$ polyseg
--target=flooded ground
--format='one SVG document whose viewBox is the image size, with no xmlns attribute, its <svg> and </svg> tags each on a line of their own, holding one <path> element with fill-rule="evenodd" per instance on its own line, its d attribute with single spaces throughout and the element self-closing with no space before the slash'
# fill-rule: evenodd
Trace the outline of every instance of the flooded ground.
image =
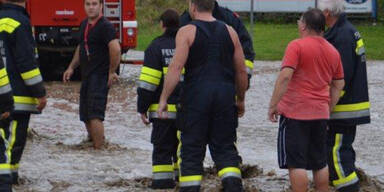
<svg viewBox="0 0 384 192">
<path fill-rule="evenodd" d="M 76 192 L 129 192 L 154 191 L 149 189 L 151 173 L 151 151 L 150 136 L 151 128 L 143 125 L 136 114 L 136 92 L 135 81 L 139 74 L 140 66 L 128 65 L 121 67 L 122 75 L 120 82 L 111 89 L 105 123 L 107 144 L 102 151 L 94 151 L 88 142 L 85 129 L 78 117 L 78 103 L 80 83 L 76 82 L 67 84 L 56 82 L 46 84 L 49 94 L 48 105 L 43 115 L 33 116 L 30 125 L 31 131 L 20 169 L 21 185 L 15 187 L 15 191 L 38 192 L 59 192 L 63 191 Z M 243 173 L 246 191 L 252 192 L 265 191 L 289 191 L 289 184 L 286 171 L 278 169 L 276 148 L 277 134 L 277 124 L 273 124 L 267 121 L 267 107 L 272 92 L 274 81 L 279 70 L 279 62 L 266 62 L 256 61 L 255 77 L 251 81 L 251 88 L 247 94 L 246 108 L 247 112 L 244 118 L 240 120 L 238 131 L 238 147 L 244 162 Z M 384 191 L 384 146 L 384 101 L 384 62 L 369 62 L 369 76 L 370 96 L 372 104 L 372 124 L 359 127 L 355 144 L 357 156 L 357 166 L 362 169 L 363 191 L 371 192 Z M 208 153 L 205 161 L 206 173 L 203 191 L 220 191 L 220 184 L 215 174 L 212 161 Z"/>
</svg>

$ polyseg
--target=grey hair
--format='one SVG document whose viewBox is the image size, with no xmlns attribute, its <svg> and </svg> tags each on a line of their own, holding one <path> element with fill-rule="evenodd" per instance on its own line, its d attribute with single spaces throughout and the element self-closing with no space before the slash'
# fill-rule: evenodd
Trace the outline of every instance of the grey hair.
<svg viewBox="0 0 384 192">
<path fill-rule="evenodd" d="M 331 16 L 336 16 L 336 17 L 343 13 L 345 9 L 344 2 L 344 0 L 318 0 L 318 8 L 323 11 L 328 10 L 330 12 Z"/>
</svg>

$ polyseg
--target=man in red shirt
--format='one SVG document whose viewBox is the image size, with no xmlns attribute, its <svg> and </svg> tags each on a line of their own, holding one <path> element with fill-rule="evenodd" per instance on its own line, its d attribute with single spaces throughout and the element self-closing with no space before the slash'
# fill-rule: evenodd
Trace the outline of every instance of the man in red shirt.
<svg viewBox="0 0 384 192">
<path fill-rule="evenodd" d="M 326 133 L 327 120 L 329 119 L 331 110 L 338 101 L 341 91 L 344 86 L 344 75 L 340 56 L 336 49 L 322 37 L 325 27 L 325 19 L 320 10 L 316 9 L 311 9 L 304 13 L 298 23 L 298 28 L 301 38 L 290 42 L 286 50 L 285 56 L 283 60 L 281 71 L 277 80 L 269 108 L 269 119 L 273 122 L 277 122 L 278 115 L 281 115 L 280 120 L 278 143 L 278 157 L 280 169 L 289 169 L 289 175 L 293 191 L 296 192 L 307 191 L 308 181 L 306 170 L 312 170 L 317 191 L 328 191 L 328 175 L 326 141 Z"/>
</svg>

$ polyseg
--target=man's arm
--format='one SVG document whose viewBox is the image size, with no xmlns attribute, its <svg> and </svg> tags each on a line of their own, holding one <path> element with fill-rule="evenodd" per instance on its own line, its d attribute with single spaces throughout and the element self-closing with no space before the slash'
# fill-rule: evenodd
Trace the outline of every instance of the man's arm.
<svg viewBox="0 0 384 192">
<path fill-rule="evenodd" d="M 75 52 L 73 56 L 72 60 L 67 69 L 64 73 L 63 76 L 63 82 L 69 82 L 72 75 L 73 75 L 74 71 L 80 64 L 80 45 L 78 45 L 75 50 Z"/>
<path fill-rule="evenodd" d="M 245 65 L 244 60 L 244 55 L 242 47 L 239 39 L 237 34 L 233 28 L 228 26 L 227 27 L 228 29 L 232 40 L 234 45 L 234 63 L 235 71 L 236 75 L 235 75 L 237 99 L 240 101 L 244 101 L 245 99 L 245 93 L 247 89 L 248 85 L 247 74 Z"/>
<path fill-rule="evenodd" d="M 275 86 L 269 106 L 269 119 L 273 122 L 277 122 L 278 111 L 277 110 L 277 106 L 279 102 L 284 95 L 287 90 L 289 82 L 290 82 L 294 72 L 294 69 L 287 67 L 286 67 L 282 69 L 276 81 Z"/>
<path fill-rule="evenodd" d="M 166 74 L 163 90 L 160 99 L 158 112 L 160 117 L 164 117 L 163 112 L 166 112 L 167 102 L 168 99 L 179 82 L 181 73 L 188 58 L 191 42 L 193 42 L 192 37 L 194 38 L 196 31 L 196 27 L 191 25 L 187 25 L 179 30 L 176 37 L 176 47 L 175 54 L 170 65 L 169 66 L 167 76 Z"/>
<path fill-rule="evenodd" d="M 110 59 L 110 69 L 109 73 L 112 74 L 116 71 L 120 63 L 121 55 L 121 49 L 120 45 L 119 40 L 115 39 L 108 43 Z"/>
<path fill-rule="evenodd" d="M 331 84 L 330 91 L 331 100 L 330 105 L 330 111 L 332 111 L 335 106 L 338 102 L 340 98 L 341 92 L 343 89 L 345 85 L 345 81 L 343 79 L 341 80 L 333 80 Z"/>
</svg>

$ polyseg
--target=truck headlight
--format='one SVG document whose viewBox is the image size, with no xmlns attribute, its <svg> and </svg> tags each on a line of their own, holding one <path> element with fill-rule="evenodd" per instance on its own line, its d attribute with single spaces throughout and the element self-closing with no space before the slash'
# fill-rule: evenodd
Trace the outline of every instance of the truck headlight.
<svg viewBox="0 0 384 192">
<path fill-rule="evenodd" d="M 130 27 L 127 31 L 128 36 L 133 36 L 134 34 L 134 30 L 131 28 Z"/>
</svg>

